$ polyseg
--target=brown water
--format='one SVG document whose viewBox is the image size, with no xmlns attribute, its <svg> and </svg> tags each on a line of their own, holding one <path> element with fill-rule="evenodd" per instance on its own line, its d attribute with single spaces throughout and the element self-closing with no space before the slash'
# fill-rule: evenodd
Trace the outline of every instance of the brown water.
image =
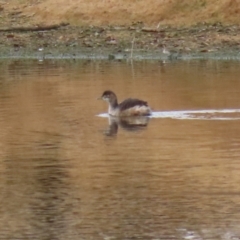
<svg viewBox="0 0 240 240">
<path fill-rule="evenodd" d="M 107 111 L 106 103 L 95 99 L 106 89 L 115 90 L 120 100 L 130 96 L 146 99 L 154 110 L 160 111 L 240 108 L 240 63 L 228 61 L 224 62 L 205 61 L 166 63 L 156 62 L 60 61 L 2 61 L 0 65 L 0 185 L 0 239 L 152 239 L 240 239 L 240 120 L 215 120 L 156 118 L 149 119 L 141 126 L 116 122 L 109 126 L 108 119 L 96 116 Z"/>
</svg>

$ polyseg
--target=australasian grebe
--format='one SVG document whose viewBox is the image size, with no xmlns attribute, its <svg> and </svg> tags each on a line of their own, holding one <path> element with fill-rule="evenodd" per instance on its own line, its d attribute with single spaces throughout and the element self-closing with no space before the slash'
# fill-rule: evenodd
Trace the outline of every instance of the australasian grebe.
<svg viewBox="0 0 240 240">
<path fill-rule="evenodd" d="M 104 99 L 103 100 L 108 102 L 109 103 L 108 114 L 112 116 L 146 116 L 151 115 L 151 110 L 147 103 L 147 102 L 142 100 L 129 98 L 118 104 L 117 97 L 115 93 L 109 90 L 105 91 L 104 91 L 100 99 Z"/>
</svg>

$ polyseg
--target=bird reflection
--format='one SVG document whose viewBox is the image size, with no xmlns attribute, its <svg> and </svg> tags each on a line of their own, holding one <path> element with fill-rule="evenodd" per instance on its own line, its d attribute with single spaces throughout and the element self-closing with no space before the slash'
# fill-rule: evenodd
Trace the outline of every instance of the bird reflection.
<svg viewBox="0 0 240 240">
<path fill-rule="evenodd" d="M 119 126 L 123 129 L 127 131 L 139 131 L 144 130 L 147 126 L 149 121 L 149 117 L 145 116 L 127 117 L 122 118 L 118 117 L 109 116 L 108 121 L 109 119 L 109 125 L 107 129 L 105 130 L 104 134 L 108 136 L 112 136 L 117 135 Z"/>
</svg>

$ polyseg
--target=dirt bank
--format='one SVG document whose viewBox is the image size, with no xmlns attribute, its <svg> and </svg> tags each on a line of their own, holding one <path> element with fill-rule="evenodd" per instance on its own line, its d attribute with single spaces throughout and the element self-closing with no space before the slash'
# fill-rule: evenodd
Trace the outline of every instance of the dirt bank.
<svg viewBox="0 0 240 240">
<path fill-rule="evenodd" d="M 196 54 L 203 56 L 211 56 L 228 53 L 238 56 L 240 48 L 240 31 L 239 22 L 240 4 L 235 0 L 213 0 L 209 1 L 199 0 L 182 0 L 163 1 L 149 0 L 147 4 L 142 0 L 135 1 L 131 0 L 119 1 L 115 0 L 93 1 L 73 0 L 69 1 L 61 0 L 13 0 L 9 1 L 3 0 L 0 3 L 1 18 L 0 27 L 0 50 L 3 56 L 33 56 L 37 57 L 66 56 L 75 57 L 84 53 L 105 55 L 111 58 L 121 54 L 123 58 L 151 53 L 155 56 L 179 58 Z M 164 45 L 170 53 L 162 53 Z"/>
<path fill-rule="evenodd" d="M 240 2 L 237 0 L 147 0 L 88 0 L 31 0 L 3 0 L 0 2 L 4 9 L 17 12 L 23 17 L 27 18 L 27 21 L 34 23 L 58 23 L 62 21 L 68 22 L 72 25 L 80 25 L 84 24 L 99 25 L 130 25 L 134 22 L 142 22 L 148 26 L 157 27 L 158 24 L 163 25 L 168 24 L 180 26 L 189 26 L 201 22 L 214 23 L 219 22 L 227 24 L 239 24 L 240 20 L 239 16 L 240 12 Z"/>
</svg>

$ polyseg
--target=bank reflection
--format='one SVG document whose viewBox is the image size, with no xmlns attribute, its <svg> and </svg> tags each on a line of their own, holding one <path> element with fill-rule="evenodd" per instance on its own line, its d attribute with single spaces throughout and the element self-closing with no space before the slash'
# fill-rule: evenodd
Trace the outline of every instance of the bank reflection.
<svg viewBox="0 0 240 240">
<path fill-rule="evenodd" d="M 56 155 L 49 158 L 48 157 L 41 159 L 39 159 L 42 163 L 34 167 L 35 175 L 35 191 L 34 193 L 35 197 L 31 199 L 30 203 L 30 207 L 31 215 L 29 225 L 31 225 L 35 236 L 38 236 L 38 239 L 58 239 L 65 235 L 68 228 L 68 213 L 72 212 L 71 205 L 67 204 L 68 193 L 70 192 L 68 181 L 68 174 L 65 167 L 62 163 L 61 157 Z"/>
<path fill-rule="evenodd" d="M 62 143 L 60 139 L 53 134 L 38 133 L 40 134 L 35 134 L 35 138 L 29 140 L 24 136 L 18 134 L 5 136 L 5 150 L 1 157 L 2 164 L 1 169 L 1 179 L 0 183 L 1 195 L 1 215 L 0 228 L 4 239 L 26 238 L 26 236 L 36 239 L 59 239 L 60 236 L 64 235 L 68 227 L 67 218 L 68 214 L 71 210 L 71 206 L 66 204 L 70 191 L 67 159 L 63 158 L 62 147 Z"/>
</svg>

